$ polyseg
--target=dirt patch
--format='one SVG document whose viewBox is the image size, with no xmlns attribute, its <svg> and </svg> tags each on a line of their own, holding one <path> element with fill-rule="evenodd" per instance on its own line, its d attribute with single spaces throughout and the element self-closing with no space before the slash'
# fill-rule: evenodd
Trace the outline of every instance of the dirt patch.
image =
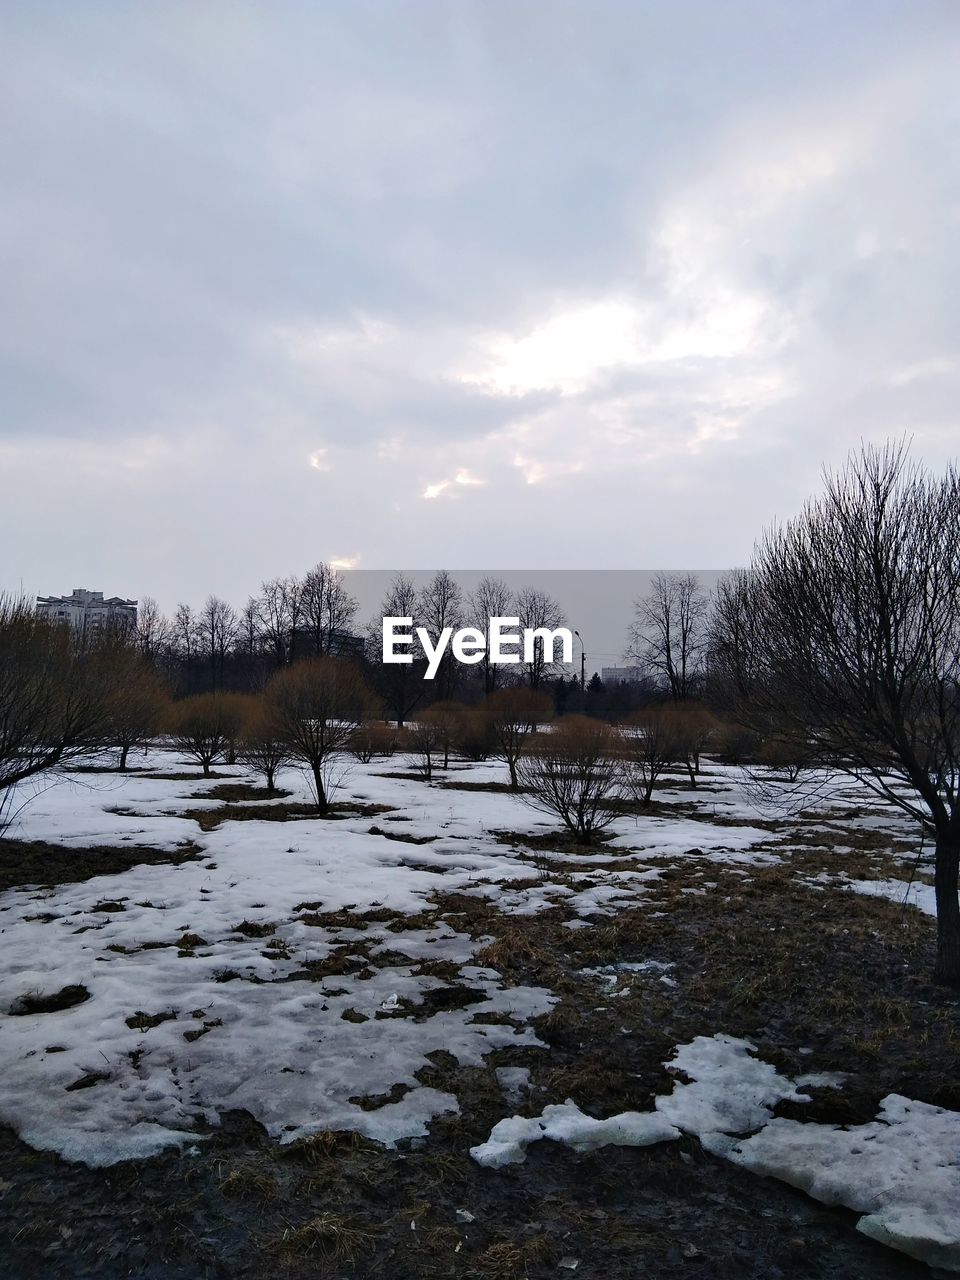
<svg viewBox="0 0 960 1280">
<path fill-rule="evenodd" d="M 118 874 L 138 865 L 175 865 L 199 859 L 202 852 L 194 842 L 184 842 L 171 852 L 136 845 L 67 847 L 43 841 L 22 841 L 11 839 L 0 839 L 0 890 L 29 886 L 51 886 L 85 881 L 99 875 Z"/>
<path fill-rule="evenodd" d="M 214 810 L 195 810 L 182 812 L 176 816 L 195 820 L 202 831 L 207 832 L 214 830 L 226 821 L 258 821 L 281 822 L 306 819 L 325 821 L 334 821 L 357 817 L 374 817 L 390 811 L 391 806 L 372 804 L 361 805 L 345 802 L 331 804 L 325 813 L 320 813 L 314 805 L 297 802 L 281 802 L 271 804 L 247 805 L 241 803 L 225 804 Z"/>
<path fill-rule="evenodd" d="M 22 1016 L 55 1012 L 77 1006 L 90 998 L 90 991 L 83 984 L 71 984 L 51 993 L 27 992 L 15 1000 L 8 1010 L 10 1016 Z"/>
<path fill-rule="evenodd" d="M 476 1167 L 464 1150 L 469 1134 L 456 1116 L 434 1125 L 429 1145 L 410 1141 L 391 1151 L 347 1133 L 324 1134 L 279 1147 L 244 1113 L 226 1113 L 191 1155 L 171 1154 L 101 1170 L 65 1164 L 50 1154 L 33 1151 L 0 1129 L 0 1154 L 7 1191 L 0 1201 L 0 1242 L 10 1280 L 137 1277 L 141 1280 L 338 1280 L 342 1277 L 381 1277 L 385 1280 L 521 1280 L 545 1280 L 568 1274 L 628 1280 L 647 1275 L 662 1280 L 764 1280 L 779 1276 L 799 1280 L 870 1276 L 872 1280 L 919 1280 L 930 1271 L 856 1234 L 851 1214 L 818 1206 L 790 1188 L 743 1173 L 706 1155 L 690 1140 L 639 1150 L 611 1148 L 582 1157 L 544 1142 L 532 1148 L 526 1165 L 498 1173 Z M 495 1087 L 480 1085 L 485 1072 L 469 1071 L 469 1100 L 503 1112 Z M 576 1273 L 557 1267 L 564 1257 L 578 1260 Z"/>
<path fill-rule="evenodd" d="M 233 804 L 246 801 L 279 800 L 291 795 L 289 791 L 276 788 L 272 789 L 246 783 L 223 783 L 204 791 L 193 792 L 187 799 L 211 799 Z"/>
</svg>

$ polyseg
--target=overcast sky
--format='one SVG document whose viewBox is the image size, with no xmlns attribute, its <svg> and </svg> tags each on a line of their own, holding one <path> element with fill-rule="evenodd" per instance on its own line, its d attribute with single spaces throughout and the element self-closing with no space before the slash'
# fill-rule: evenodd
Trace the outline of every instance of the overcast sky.
<svg viewBox="0 0 960 1280">
<path fill-rule="evenodd" d="M 58 593 L 76 586 L 197 603 L 211 590 L 240 605 L 261 580 L 333 558 L 368 567 L 726 567 L 744 562 L 761 527 L 792 512 L 857 441 L 911 432 L 916 453 L 935 467 L 960 452 L 960 92 L 960 5 L 955 3 L 591 0 L 382 0 L 378 3 L 70 3 L 0 8 L 0 247 L 4 304 L 0 313 L 0 587 Z"/>
</svg>

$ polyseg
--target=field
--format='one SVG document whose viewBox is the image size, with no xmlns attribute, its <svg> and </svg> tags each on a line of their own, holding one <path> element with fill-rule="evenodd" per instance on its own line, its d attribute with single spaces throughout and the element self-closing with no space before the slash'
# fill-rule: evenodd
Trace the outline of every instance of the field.
<svg viewBox="0 0 960 1280">
<path fill-rule="evenodd" d="M 0 1209 L 6 1277 L 466 1276 L 902 1277 L 931 1274 L 928 1262 L 959 1270 L 960 1000 L 929 982 L 935 933 L 930 879 L 917 829 L 854 781 L 821 776 L 786 794 L 758 786 L 738 769 L 707 760 L 695 790 L 678 771 L 645 812 L 623 812 L 600 844 L 578 847 L 506 788 L 504 766 L 456 764 L 424 783 L 402 757 L 345 766 L 331 814 L 317 818 L 299 773 L 285 771 L 273 796 L 243 767 L 219 765 L 210 779 L 174 753 L 157 748 L 120 775 L 103 759 L 63 772 L 27 803 L 0 845 Z"/>
</svg>

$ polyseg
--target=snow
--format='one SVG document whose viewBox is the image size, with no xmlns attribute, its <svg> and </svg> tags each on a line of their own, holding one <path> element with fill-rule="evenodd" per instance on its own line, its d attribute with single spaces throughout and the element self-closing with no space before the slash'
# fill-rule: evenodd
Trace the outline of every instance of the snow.
<svg viewBox="0 0 960 1280">
<path fill-rule="evenodd" d="M 542 1048 L 529 1022 L 554 1006 L 555 994 L 539 986 L 511 986 L 499 972 L 474 963 L 483 944 L 437 913 L 437 894 L 475 894 L 502 914 L 556 913 L 570 929 L 586 929 L 623 909 L 645 908 L 665 869 L 677 865 L 696 875 L 696 893 L 715 892 L 717 866 L 739 873 L 789 859 L 790 832 L 756 825 L 777 815 L 735 769 L 710 764 L 709 784 L 696 794 L 667 785 L 658 815 L 617 818 L 610 842 L 588 853 L 528 850 L 521 837 L 557 830 L 515 795 L 383 775 L 408 768 L 397 760 L 349 768 L 336 798 L 385 807 L 375 815 L 347 811 L 336 820 L 228 821 L 204 833 L 191 816 L 219 806 L 211 791 L 223 781 L 259 781 L 241 767 L 219 767 L 217 779 L 61 773 L 22 809 L 10 836 L 76 847 L 143 845 L 170 853 L 190 842 L 201 852 L 196 861 L 145 866 L 50 888 L 21 888 L 0 894 L 0 1080 L 0 1118 L 30 1144 L 94 1166 L 147 1156 L 169 1147 L 192 1148 L 227 1109 L 245 1108 L 281 1143 L 325 1129 L 350 1129 L 387 1144 L 426 1135 L 434 1118 L 460 1110 L 455 1090 L 424 1086 L 417 1077 L 440 1049 L 468 1067 L 497 1052 L 496 1078 L 507 1109 L 524 1110 L 534 1092 L 528 1066 L 510 1065 L 510 1052 Z M 848 1128 L 775 1118 L 778 1102 L 807 1102 L 806 1088 L 842 1088 L 843 1072 L 810 1072 L 791 1080 L 761 1058 L 751 1042 L 720 1034 L 678 1046 L 668 1066 L 677 1081 L 651 1111 L 594 1119 L 569 1100 L 533 1116 L 507 1115 L 470 1154 L 489 1169 L 522 1162 L 531 1143 L 548 1139 L 584 1152 L 607 1144 L 638 1146 L 694 1134 L 713 1153 L 861 1214 L 860 1231 L 926 1261 L 960 1271 L 960 1115 L 891 1094 L 872 1123 Z M 818 778 L 819 829 L 837 838 L 836 873 L 816 883 L 905 901 L 907 880 L 860 880 L 844 875 L 842 835 L 857 825 L 903 840 L 916 832 L 851 779 Z M 668 962 L 641 956 L 590 971 L 607 997 L 628 993 L 631 983 L 673 984 Z M 43 1013 L 15 1013 L 24 995 L 53 993 L 81 983 L 90 997 L 70 1008 Z M 503 782 L 502 764 L 452 768 L 448 782 Z M 192 771 L 174 752 L 152 751 L 145 763 L 158 772 Z M 430 998 L 452 982 L 475 1001 L 454 1009 Z M 278 781 L 297 803 L 309 798 L 301 776 L 286 770 Z M 931 912 L 931 887 L 915 881 L 908 901 Z M 438 960 L 456 971 L 448 982 L 430 974 Z M 703 816 L 688 815 L 692 797 Z"/>
<path fill-rule="evenodd" d="M 811 1073 L 793 1082 L 758 1057 L 751 1042 L 722 1035 L 696 1038 L 677 1049 L 667 1068 L 690 1079 L 675 1084 L 671 1095 L 657 1097 L 653 1113 L 625 1112 L 600 1121 L 584 1115 L 574 1103 L 545 1107 L 539 1117 L 511 1116 L 495 1124 L 486 1142 L 470 1149 L 476 1163 L 493 1169 L 524 1162 L 529 1144 L 547 1138 L 583 1152 L 604 1145 L 641 1146 L 678 1137 L 682 1131 L 697 1136 L 708 1151 L 755 1173 L 781 1179 L 828 1205 L 843 1205 L 863 1215 L 857 1225 L 861 1233 L 932 1265 L 960 1272 L 960 1114 L 893 1094 L 884 1099 L 876 1121 L 860 1126 L 827 1125 L 773 1117 L 773 1110 L 780 1101 L 810 1101 L 796 1086 L 839 1087 L 844 1079 L 840 1073 Z"/>
<path fill-rule="evenodd" d="M 606 1145 L 641 1147 L 679 1137 L 679 1131 L 661 1117 L 651 1113 L 625 1112 L 605 1120 L 597 1120 L 585 1114 L 570 1100 L 563 1104 L 546 1106 L 539 1117 L 529 1118 L 515 1116 L 502 1120 L 493 1127 L 488 1141 L 470 1149 L 471 1157 L 483 1167 L 497 1168 L 526 1161 L 526 1147 L 543 1138 L 567 1145 L 579 1152 L 590 1151 Z"/>
<path fill-rule="evenodd" d="M 732 1146 L 726 1157 L 744 1168 L 788 1182 L 827 1205 L 841 1204 L 864 1215 L 856 1225 L 863 1234 L 935 1266 L 960 1272 L 960 1114 L 892 1094 L 884 1098 L 875 1122 L 847 1127 L 774 1119 L 755 1135 Z"/>
<path fill-rule="evenodd" d="M 689 1077 L 691 1083 L 677 1083 L 670 1096 L 657 1098 L 655 1105 L 658 1112 L 683 1131 L 704 1138 L 712 1134 L 743 1133 L 760 1127 L 770 1119 L 774 1107 L 782 1100 L 809 1102 L 809 1097 L 797 1091 L 792 1081 L 780 1075 L 773 1066 L 755 1057 L 756 1047 L 748 1041 L 721 1034 L 712 1037 L 701 1036 L 676 1050 L 673 1060 L 667 1064 L 669 1071 Z"/>
<path fill-rule="evenodd" d="M 504 1014 L 521 1025 L 549 1010 L 555 998 L 543 988 L 507 986 L 495 971 L 470 965 L 480 944 L 439 919 L 432 929 L 421 924 L 432 894 L 529 874 L 505 847 L 481 839 L 475 794 L 365 776 L 362 788 L 379 803 L 414 787 L 423 827 L 459 827 L 462 837 L 421 847 L 370 834 L 371 819 L 228 822 L 207 833 L 176 813 L 216 804 L 202 795 L 223 779 L 179 781 L 136 776 L 69 775 L 26 807 L 12 836 L 80 845 L 137 843 L 172 850 L 189 838 L 203 849 L 200 861 L 142 867 L 50 889 L 18 890 L 0 895 L 4 963 L 0 975 L 0 1011 L 10 1010 L 25 993 L 48 994 L 81 982 L 91 998 L 71 1009 L 3 1018 L 1 1118 L 33 1145 L 95 1166 L 195 1141 L 199 1122 L 215 1123 L 222 1108 L 246 1108 L 281 1142 L 327 1128 L 351 1128 L 386 1143 L 425 1134 L 431 1118 L 459 1107 L 454 1095 L 421 1086 L 415 1076 L 441 1048 L 465 1065 L 479 1065 L 490 1050 L 537 1045 L 528 1026 L 475 1021 L 477 1015 Z M 417 1008 L 443 981 L 413 971 L 423 959 L 460 965 L 458 981 L 474 990 L 476 1004 L 423 1016 Z M 362 930 L 314 925 L 304 903 L 324 914 L 382 909 L 419 918 L 408 931 L 372 921 Z M 308 968 L 343 948 L 358 958 L 343 971 L 313 981 Z M 385 1093 L 399 1083 L 409 1090 L 399 1101 L 367 1111 L 351 1100 Z M 157 1026 L 126 1025 L 136 1012 L 176 1014 Z M 245 922 L 274 926 L 273 934 L 250 938 L 236 928 Z M 183 770 L 184 762 L 163 755 L 153 760 L 166 772 Z M 280 779 L 297 800 L 305 798 L 297 774 Z M 523 807 L 510 796 L 513 828 L 522 825 Z M 88 1076 L 104 1076 L 88 1088 L 67 1088 Z M 187 933 L 203 940 L 186 949 L 177 943 Z M 504 797 L 481 792 L 500 811 Z M 103 911 L 104 902 L 119 902 L 122 911 Z"/>
<path fill-rule="evenodd" d="M 934 886 L 918 880 L 906 881 L 890 879 L 882 880 L 860 880 L 848 879 L 845 883 L 850 890 L 861 894 L 886 898 L 900 905 L 910 905 L 931 916 L 936 916 L 936 903 Z"/>
</svg>

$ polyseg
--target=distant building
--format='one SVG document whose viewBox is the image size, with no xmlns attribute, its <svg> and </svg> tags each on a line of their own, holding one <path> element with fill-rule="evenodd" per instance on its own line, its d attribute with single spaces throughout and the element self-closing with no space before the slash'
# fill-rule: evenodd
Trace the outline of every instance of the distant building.
<svg viewBox="0 0 960 1280">
<path fill-rule="evenodd" d="M 53 622 L 66 624 L 85 635 L 95 634 L 108 627 L 134 628 L 137 621 L 137 601 L 114 597 L 105 598 L 102 592 L 89 591 L 81 588 L 73 590 L 71 595 L 62 597 L 37 597 L 37 614 Z"/>
<path fill-rule="evenodd" d="M 632 666 L 617 666 L 615 667 L 602 667 L 601 672 L 601 680 L 605 686 L 616 685 L 622 683 L 630 684 L 643 682 L 645 678 L 645 673 L 640 667 Z"/>
</svg>

